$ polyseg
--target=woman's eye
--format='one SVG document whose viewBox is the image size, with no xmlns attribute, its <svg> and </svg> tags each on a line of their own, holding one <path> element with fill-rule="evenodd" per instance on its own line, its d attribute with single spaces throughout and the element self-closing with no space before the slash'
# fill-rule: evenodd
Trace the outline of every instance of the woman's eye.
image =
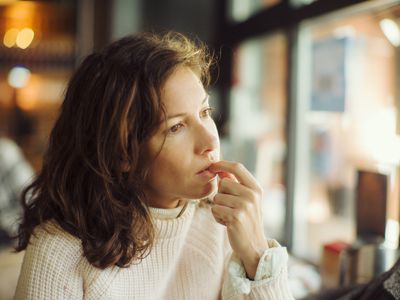
<svg viewBox="0 0 400 300">
<path fill-rule="evenodd" d="M 213 108 L 211 107 L 209 107 L 205 109 L 201 112 L 201 117 L 210 117 L 212 116 Z"/>
<path fill-rule="evenodd" d="M 176 124 L 171 127 L 170 126 L 169 132 L 171 133 L 175 133 L 179 131 L 184 125 L 181 123 L 177 123 L 179 124 Z"/>
</svg>

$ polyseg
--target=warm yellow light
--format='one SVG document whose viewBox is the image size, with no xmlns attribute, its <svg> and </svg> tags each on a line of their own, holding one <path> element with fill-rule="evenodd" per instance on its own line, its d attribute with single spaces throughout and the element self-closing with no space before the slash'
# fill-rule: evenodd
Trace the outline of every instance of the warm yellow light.
<svg viewBox="0 0 400 300">
<path fill-rule="evenodd" d="M 35 108 L 37 106 L 38 102 L 38 93 L 40 86 L 40 80 L 39 80 L 37 75 L 35 74 L 31 74 L 29 80 L 26 85 L 22 89 L 18 90 L 18 94 L 17 101 L 19 107 L 24 110 L 31 110 Z"/>
<path fill-rule="evenodd" d="M 18 1 L 16 0 L 0 0 L 0 5 L 9 5 L 14 3 Z"/>
<path fill-rule="evenodd" d="M 17 37 L 19 32 L 16 28 L 10 28 L 5 34 L 3 39 L 3 43 L 6 47 L 10 48 L 14 46 L 16 42 Z"/>
<path fill-rule="evenodd" d="M 23 28 L 18 34 L 16 41 L 17 46 L 23 49 L 25 49 L 30 45 L 33 40 L 34 36 L 34 32 L 32 29 L 28 28 Z"/>
<path fill-rule="evenodd" d="M 33 97 L 29 97 L 36 94 L 37 93 L 36 88 L 35 86 L 31 87 L 32 86 L 27 86 L 24 90 L 24 92 L 21 92 L 19 96 L 18 94 L 17 102 L 19 107 L 24 110 L 32 110 L 36 107 L 38 103 L 37 98 Z"/>
<path fill-rule="evenodd" d="M 39 1 L 17 1 L 11 5 L 9 5 L 2 7 L 2 11 L 1 15 L 4 28 L 16 28 L 20 29 L 25 28 L 36 28 L 38 20 L 37 17 L 40 13 L 39 5 L 35 3 Z"/>
</svg>

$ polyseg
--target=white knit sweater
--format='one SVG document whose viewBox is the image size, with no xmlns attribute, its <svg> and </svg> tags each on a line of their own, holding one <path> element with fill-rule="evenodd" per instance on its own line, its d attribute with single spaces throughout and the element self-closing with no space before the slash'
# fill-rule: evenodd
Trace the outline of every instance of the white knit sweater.
<svg viewBox="0 0 400 300">
<path fill-rule="evenodd" d="M 157 230 L 157 237 L 151 252 L 145 259 L 126 268 L 112 267 L 103 270 L 93 267 L 84 257 L 80 240 L 64 231 L 52 222 L 37 228 L 26 251 L 16 292 L 15 299 L 151 299 L 260 299 L 281 300 L 292 299 L 287 280 L 287 252 L 274 241 L 270 241 L 271 248 L 266 250 L 260 261 L 254 281 L 248 280 L 243 267 L 238 259 L 231 254 L 225 227 L 215 222 L 209 208 L 193 203 L 189 204 L 182 216 L 173 219 L 159 218 L 154 219 Z"/>
</svg>

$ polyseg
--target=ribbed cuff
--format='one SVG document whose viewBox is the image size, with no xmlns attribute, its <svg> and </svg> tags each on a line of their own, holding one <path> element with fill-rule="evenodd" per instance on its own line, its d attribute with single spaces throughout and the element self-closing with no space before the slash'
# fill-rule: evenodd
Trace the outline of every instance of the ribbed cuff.
<svg viewBox="0 0 400 300">
<path fill-rule="evenodd" d="M 231 299 L 239 295 L 251 295 L 251 298 L 256 299 L 278 299 L 282 300 L 287 299 L 293 299 L 290 292 L 287 275 L 287 267 L 288 255 L 285 247 L 281 247 L 275 240 L 270 240 L 268 241 L 270 248 L 265 250 L 258 264 L 254 281 L 251 280 L 246 277 L 246 273 L 242 263 L 234 254 L 232 256 L 228 264 L 228 270 L 222 291 L 222 299 Z"/>
</svg>

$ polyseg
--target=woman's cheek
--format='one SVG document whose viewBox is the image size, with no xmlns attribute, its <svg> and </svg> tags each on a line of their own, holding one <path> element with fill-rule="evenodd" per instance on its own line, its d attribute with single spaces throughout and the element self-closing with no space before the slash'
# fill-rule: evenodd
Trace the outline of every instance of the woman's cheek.
<svg viewBox="0 0 400 300">
<path fill-rule="evenodd" d="M 186 146 L 188 144 L 190 140 L 189 139 L 190 136 L 186 133 L 189 131 L 185 130 L 182 130 L 182 131 L 171 136 L 167 137 L 166 141 L 165 142 L 165 146 L 170 147 L 176 147 L 177 145 L 181 145 L 183 142 Z"/>
</svg>

